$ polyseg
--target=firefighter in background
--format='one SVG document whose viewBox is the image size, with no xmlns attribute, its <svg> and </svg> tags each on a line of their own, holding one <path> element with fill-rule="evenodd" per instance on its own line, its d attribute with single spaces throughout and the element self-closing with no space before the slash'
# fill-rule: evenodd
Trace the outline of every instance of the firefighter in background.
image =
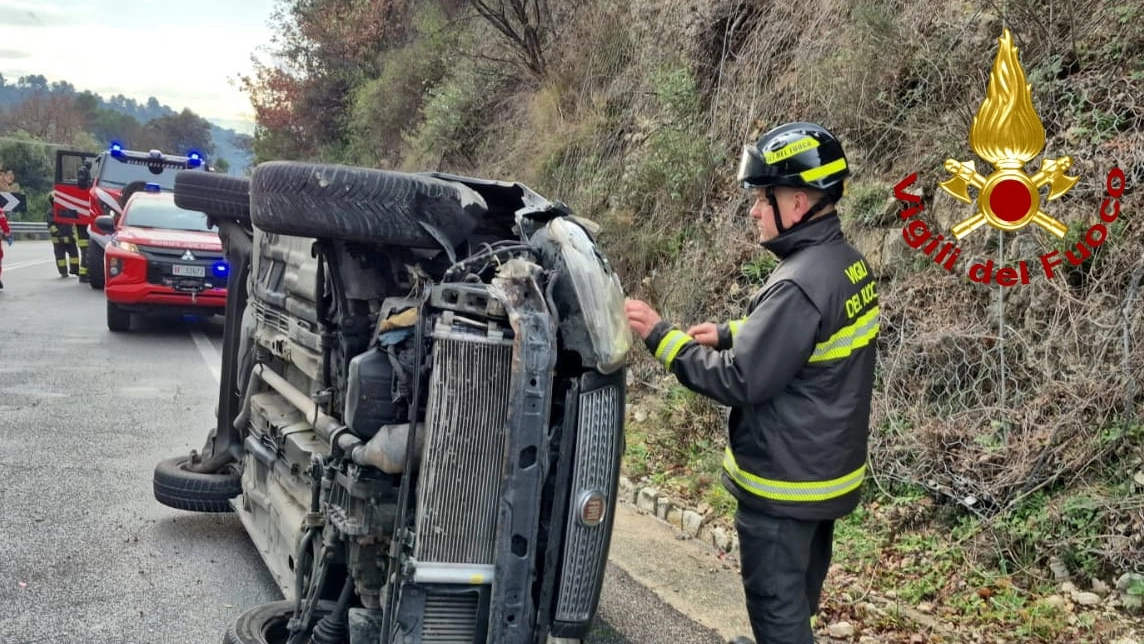
<svg viewBox="0 0 1144 644">
<path fill-rule="evenodd" d="M 11 246 L 13 241 L 10 228 L 7 217 L 7 212 L 0 210 L 0 238 L 10 246 Z M 4 255 L 3 244 L 0 244 L 0 273 L 2 273 L 2 260 Z M 3 289 L 3 282 L 0 280 L 0 289 Z"/>
<path fill-rule="evenodd" d="M 77 245 L 79 252 L 79 258 L 78 279 L 80 283 L 89 283 L 87 260 L 87 253 L 90 242 L 87 224 L 75 223 Z M 90 187 L 91 179 L 90 171 L 91 165 L 91 161 L 84 161 L 78 170 L 77 176 L 78 182 L 81 186 L 86 184 Z"/>
<path fill-rule="evenodd" d="M 80 268 L 80 260 L 77 248 L 73 223 L 57 219 L 54 200 L 56 192 L 52 191 L 49 195 L 49 204 L 46 219 L 48 226 L 57 268 L 61 278 L 66 278 L 69 274 L 78 275 Z"/>
</svg>

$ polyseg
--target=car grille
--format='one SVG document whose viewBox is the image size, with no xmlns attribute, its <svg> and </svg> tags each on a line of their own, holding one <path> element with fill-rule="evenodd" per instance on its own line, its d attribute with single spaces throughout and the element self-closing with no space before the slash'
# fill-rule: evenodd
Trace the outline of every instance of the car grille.
<svg viewBox="0 0 1144 644">
<path fill-rule="evenodd" d="M 610 503 L 615 498 L 614 473 L 621 454 L 618 419 L 621 412 L 622 398 L 619 386 L 607 386 L 580 395 L 573 479 L 567 522 L 566 546 L 555 616 L 557 621 L 582 622 L 591 617 L 604 568 L 596 564 L 606 549 L 610 521 L 605 521 L 593 526 L 585 526 L 579 519 L 579 495 L 592 491 L 600 493 Z"/>
<path fill-rule="evenodd" d="M 147 260 L 147 283 L 162 285 L 179 290 L 196 291 L 213 288 L 226 288 L 226 278 L 214 276 L 212 269 L 215 263 L 224 258 L 222 251 L 191 250 L 195 259 L 182 259 L 188 250 L 184 249 L 139 245 L 138 250 Z M 202 267 L 204 277 L 178 275 L 174 274 L 175 265 Z"/>
</svg>

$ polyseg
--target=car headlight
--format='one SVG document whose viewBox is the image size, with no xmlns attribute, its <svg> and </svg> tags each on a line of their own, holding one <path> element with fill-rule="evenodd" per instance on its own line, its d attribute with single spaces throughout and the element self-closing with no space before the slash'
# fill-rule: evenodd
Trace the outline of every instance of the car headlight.
<svg viewBox="0 0 1144 644">
<path fill-rule="evenodd" d="M 611 373 L 623 366 L 632 344 L 632 336 L 624 310 L 625 295 L 617 276 L 612 272 L 585 230 L 567 218 L 557 217 L 547 223 L 534 239 L 550 262 L 555 261 L 561 274 L 554 294 L 565 342 L 585 355 L 589 366 L 603 373 Z"/>
<path fill-rule="evenodd" d="M 133 243 L 119 240 L 112 241 L 113 246 L 125 252 L 135 253 L 139 252 L 137 245 Z"/>
</svg>

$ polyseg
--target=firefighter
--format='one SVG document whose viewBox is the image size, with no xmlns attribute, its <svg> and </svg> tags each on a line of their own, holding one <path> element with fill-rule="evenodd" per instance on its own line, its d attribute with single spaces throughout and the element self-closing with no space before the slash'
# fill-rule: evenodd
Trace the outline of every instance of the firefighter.
<svg viewBox="0 0 1144 644">
<path fill-rule="evenodd" d="M 75 227 L 77 244 L 79 252 L 79 256 L 78 279 L 80 283 L 89 283 L 87 260 L 87 254 L 90 241 L 87 225 L 76 223 Z M 84 161 L 77 171 L 77 185 L 84 186 L 90 186 L 91 182 L 91 176 L 90 171 L 91 165 L 90 161 Z"/>
<path fill-rule="evenodd" d="M 834 522 L 857 508 L 865 473 L 879 311 L 874 279 L 865 258 L 845 240 L 836 208 L 850 171 L 840 142 L 826 129 L 811 123 L 792 123 L 772 129 L 743 151 L 737 178 L 754 201 L 749 214 L 755 220 L 762 245 L 780 260 L 742 318 L 728 323 L 701 323 L 684 332 L 672 326 L 645 302 L 630 299 L 625 306 L 630 325 L 660 363 L 686 387 L 731 408 L 722 480 L 737 502 L 735 522 L 740 541 L 742 579 L 752 630 L 757 643 L 814 644 L 813 621 L 832 554 Z M 741 636 L 732 643 L 752 641 Z"/>
<path fill-rule="evenodd" d="M 7 243 L 8 246 L 11 246 L 13 242 L 11 231 L 8 221 L 6 212 L 0 210 L 0 239 Z M 4 249 L 3 244 L 0 244 L 0 274 L 2 274 L 2 262 L 4 254 Z M 3 282 L 0 280 L 0 290 L 3 290 Z"/>
<path fill-rule="evenodd" d="M 55 194 L 53 190 L 49 195 L 48 211 L 46 216 L 55 259 L 57 268 L 61 278 L 67 278 L 69 274 L 78 276 L 80 268 L 80 260 L 76 244 L 73 224 L 56 218 Z"/>
<path fill-rule="evenodd" d="M 89 283 L 87 260 L 88 249 L 90 242 L 87 224 L 75 224 L 76 232 L 76 237 L 79 254 L 78 279 L 80 283 Z"/>
</svg>

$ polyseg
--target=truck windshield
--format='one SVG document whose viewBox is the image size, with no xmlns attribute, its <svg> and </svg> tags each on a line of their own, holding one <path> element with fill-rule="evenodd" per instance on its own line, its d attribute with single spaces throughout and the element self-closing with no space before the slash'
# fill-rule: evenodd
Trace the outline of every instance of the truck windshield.
<svg viewBox="0 0 1144 644">
<path fill-rule="evenodd" d="M 121 188 L 134 181 L 141 181 L 158 184 L 163 190 L 173 190 L 176 175 L 178 171 L 186 169 L 184 165 L 150 164 L 139 164 L 108 156 L 103 161 L 98 184 L 105 188 Z"/>
<path fill-rule="evenodd" d="M 168 194 L 160 196 L 150 196 L 130 199 L 124 215 L 124 225 L 130 226 L 176 230 L 213 232 L 215 228 L 208 226 L 206 216 L 203 212 L 181 209 L 173 203 L 173 196 Z"/>
</svg>

